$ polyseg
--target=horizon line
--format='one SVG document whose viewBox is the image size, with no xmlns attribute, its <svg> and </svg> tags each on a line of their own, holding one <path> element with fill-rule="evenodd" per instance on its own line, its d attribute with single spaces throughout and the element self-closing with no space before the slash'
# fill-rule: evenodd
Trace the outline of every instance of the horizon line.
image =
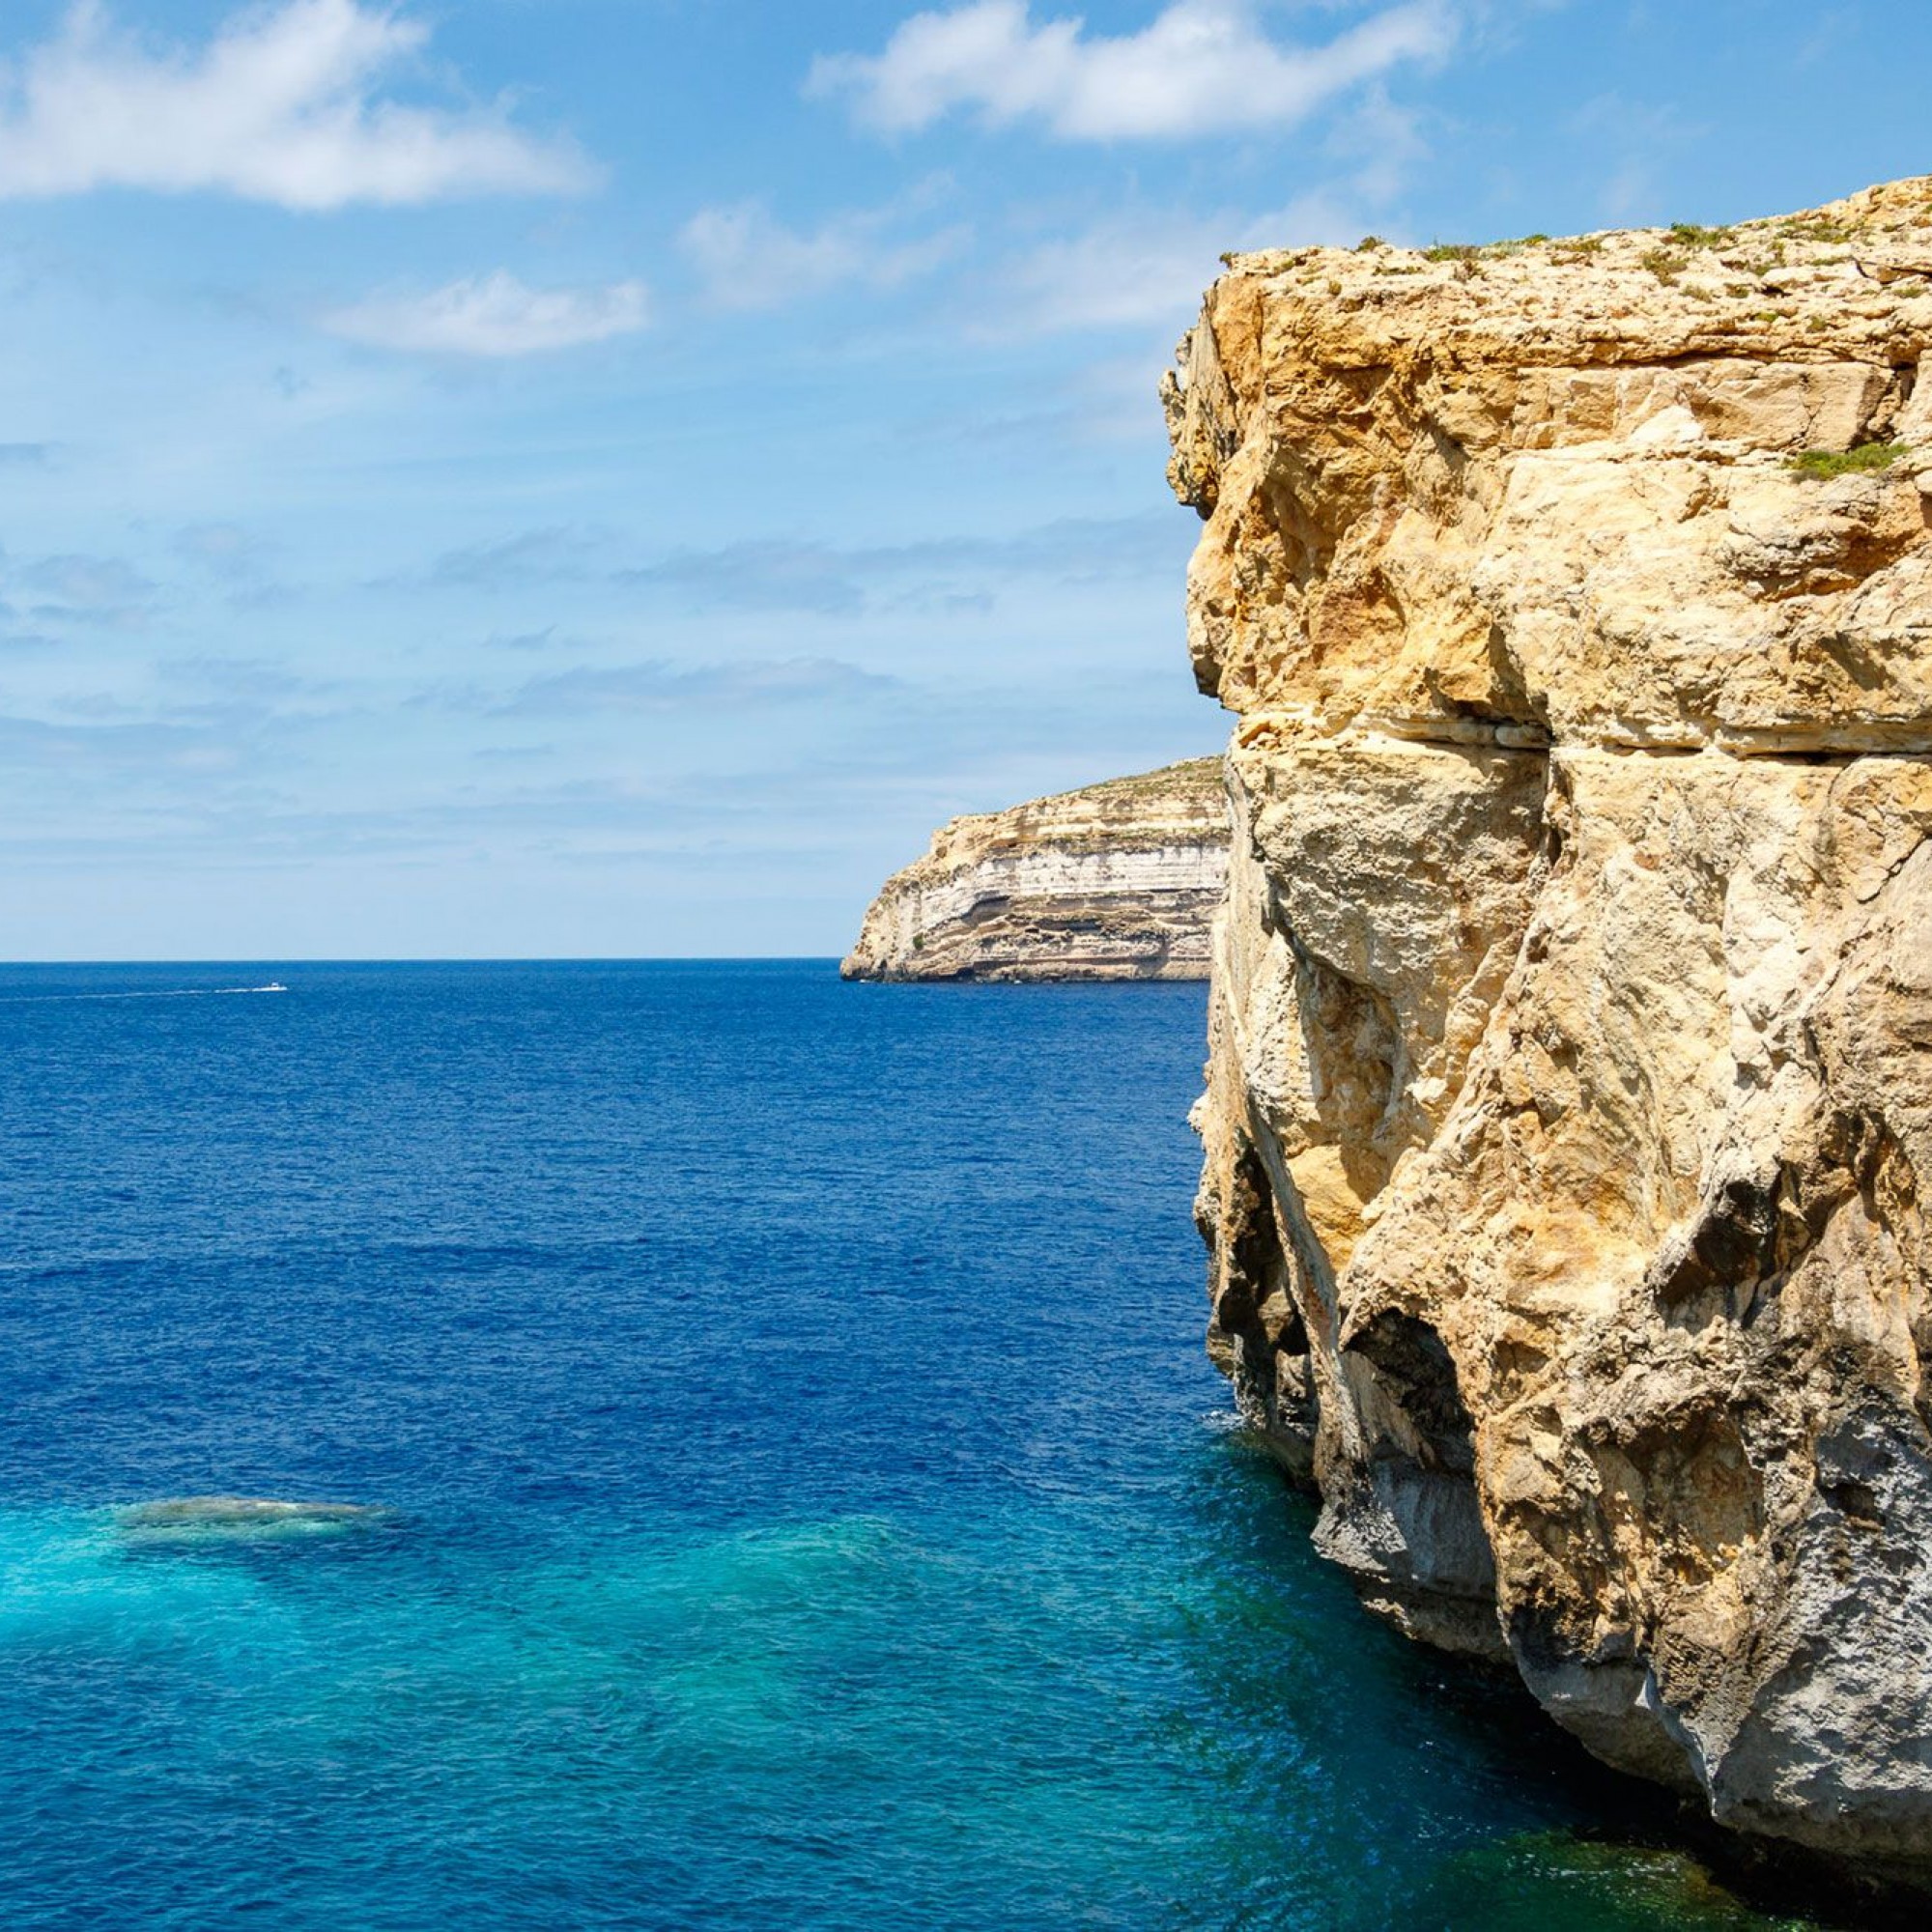
<svg viewBox="0 0 1932 1932">
<path fill-rule="evenodd" d="M 275 953 L 181 956 L 131 955 L 84 958 L 0 958 L 0 971 L 36 968 L 162 967 L 173 969 L 364 965 L 547 964 L 795 964 L 838 963 L 840 953 L 704 953 L 605 954 L 434 954 L 428 953 L 299 955 Z"/>
</svg>

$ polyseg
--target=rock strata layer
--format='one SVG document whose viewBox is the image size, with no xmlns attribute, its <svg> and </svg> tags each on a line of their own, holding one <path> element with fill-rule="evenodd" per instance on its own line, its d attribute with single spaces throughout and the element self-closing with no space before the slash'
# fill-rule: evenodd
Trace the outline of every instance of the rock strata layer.
<svg viewBox="0 0 1932 1932">
<path fill-rule="evenodd" d="M 1213 289 L 1166 387 L 1176 491 L 1207 519 L 1190 573 L 1190 643 L 1201 686 L 1239 716 L 1228 766 L 1236 834 L 1228 911 L 1217 928 L 1200 1219 L 1211 1249 L 1211 1350 L 1282 1461 L 1320 1491 L 1319 1542 L 1378 1611 L 1424 1640 L 1513 1662 L 1545 1708 L 1605 1760 L 1694 1795 L 1720 1823 L 1919 1880 L 1932 1870 L 1932 1269 L 1921 1203 L 1932 1182 L 1932 179 L 1897 183 L 1785 220 L 1421 253 L 1378 246 L 1239 256 Z"/>
<path fill-rule="evenodd" d="M 1225 889 L 1228 867 L 1228 810 L 1219 759 L 1202 759 L 1026 804 L 1004 811 L 955 818 L 936 833 L 926 855 L 890 879 L 867 911 L 857 945 L 840 969 L 847 979 L 1044 980 L 1200 980 L 1208 977 L 1210 923 Z"/>
</svg>

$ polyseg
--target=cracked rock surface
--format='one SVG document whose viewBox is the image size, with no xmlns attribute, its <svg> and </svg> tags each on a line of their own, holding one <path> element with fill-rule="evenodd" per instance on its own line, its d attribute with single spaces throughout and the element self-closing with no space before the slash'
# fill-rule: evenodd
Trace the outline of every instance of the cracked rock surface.
<svg viewBox="0 0 1932 1932">
<path fill-rule="evenodd" d="M 1420 253 L 1379 246 L 1236 256 L 1166 384 L 1176 491 L 1207 520 L 1189 576 L 1189 641 L 1200 684 L 1238 716 L 1227 769 L 1236 828 L 1228 906 L 1216 928 L 1200 1220 L 1211 1249 L 1211 1350 L 1283 1463 L 1321 1492 L 1318 1546 L 1351 1574 L 1369 1606 L 1426 1641 L 1512 1662 L 1547 1710 L 1604 1759 L 1683 1790 L 1723 1824 L 1921 1881 L 1932 1871 L 1932 1283 L 1921 1204 L 1932 1167 L 1932 177 L 1774 221 Z"/>
</svg>

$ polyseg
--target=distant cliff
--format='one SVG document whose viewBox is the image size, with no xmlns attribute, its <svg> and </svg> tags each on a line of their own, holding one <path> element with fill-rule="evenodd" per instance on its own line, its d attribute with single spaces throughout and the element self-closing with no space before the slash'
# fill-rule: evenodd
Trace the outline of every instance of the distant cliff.
<svg viewBox="0 0 1932 1932">
<path fill-rule="evenodd" d="M 1416 252 L 1375 245 L 1235 257 L 1167 384 L 1177 491 L 1207 519 L 1190 575 L 1190 644 L 1200 683 L 1239 717 L 1228 766 L 1236 827 L 1229 910 L 1217 933 L 1201 1219 L 1213 1248 L 1213 1349 L 1258 1430 L 1322 1498 L 1316 1540 L 1379 1613 L 1422 1639 L 1512 1662 L 1548 1711 L 1604 1759 L 1682 1789 L 1723 1824 L 1924 1879 L 1932 1868 L 1932 177 L 1778 220 Z"/>
<path fill-rule="evenodd" d="M 1229 836 L 1221 759 L 1208 757 L 1025 804 L 1000 812 L 955 818 L 938 831 L 925 856 L 891 877 L 867 912 L 857 944 L 840 970 L 848 980 L 1205 980 L 1208 975 L 1210 921 L 1226 886 Z"/>
</svg>

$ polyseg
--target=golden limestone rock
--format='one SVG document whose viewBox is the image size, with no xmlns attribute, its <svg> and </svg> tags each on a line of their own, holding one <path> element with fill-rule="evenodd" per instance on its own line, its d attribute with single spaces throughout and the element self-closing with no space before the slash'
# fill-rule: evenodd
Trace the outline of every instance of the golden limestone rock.
<svg viewBox="0 0 1932 1932">
<path fill-rule="evenodd" d="M 1893 184 L 1785 220 L 1416 252 L 1385 246 L 1238 256 L 1213 290 L 1166 386 L 1176 491 L 1207 519 L 1189 577 L 1190 644 L 1200 683 L 1238 716 L 1228 767 L 1236 828 L 1229 902 L 1216 931 L 1201 1223 L 1212 1249 L 1212 1351 L 1281 1459 L 1321 1492 L 1320 1548 L 1352 1574 L 1368 1605 L 1425 1640 L 1511 1661 L 1548 1710 L 1603 1758 L 1697 1796 L 1719 1822 L 1920 1880 L 1932 1871 L 1932 1268 L 1920 1203 L 1932 1180 L 1932 178 Z"/>
<path fill-rule="evenodd" d="M 889 880 L 866 915 L 859 940 L 840 969 L 846 979 L 1049 980 L 1208 978 L 1210 922 L 1224 892 L 1228 867 L 1228 810 L 1218 757 L 1192 761 L 989 813 L 954 818 L 934 835 L 928 853 Z"/>
</svg>

